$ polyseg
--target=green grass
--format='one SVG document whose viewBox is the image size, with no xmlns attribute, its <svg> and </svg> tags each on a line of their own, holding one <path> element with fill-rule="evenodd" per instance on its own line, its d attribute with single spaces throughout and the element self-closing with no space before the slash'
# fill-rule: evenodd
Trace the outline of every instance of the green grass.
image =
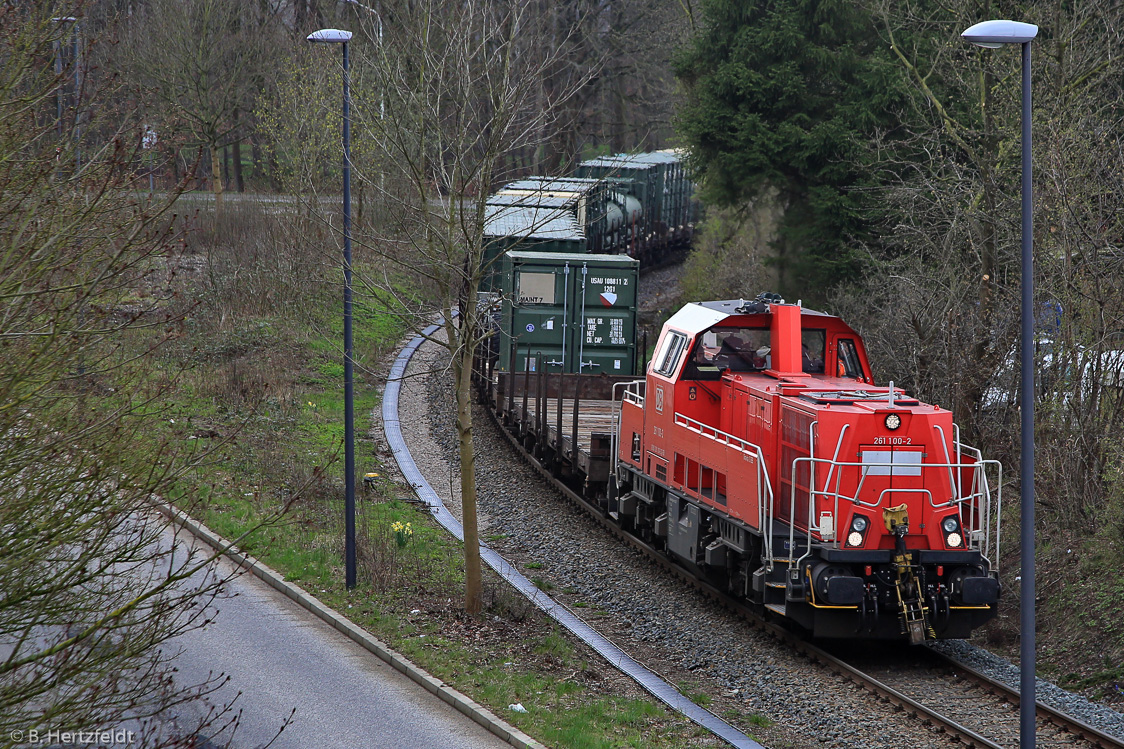
<svg viewBox="0 0 1124 749">
<path fill-rule="evenodd" d="M 408 591 L 378 591 L 362 580 L 358 588 L 349 593 L 339 582 L 338 555 L 297 542 L 288 523 L 258 531 L 243 545 L 247 550 L 365 628 L 430 673 L 492 708 L 498 715 L 551 746 L 604 748 L 621 747 L 676 747 L 699 730 L 649 701 L 595 693 L 570 677 L 585 672 L 588 666 L 569 639 L 554 628 L 525 645 L 532 658 L 513 656 L 509 642 L 481 651 L 442 634 L 439 622 L 428 621 L 416 624 L 399 614 L 414 605 Z M 392 501 L 378 506 L 380 522 L 409 521 L 415 532 L 408 546 L 435 563 L 429 568 L 436 571 L 421 584 L 440 589 L 443 596 L 459 596 L 461 584 L 460 548 L 425 512 L 406 502 Z M 213 528 L 234 535 L 257 520 L 251 499 L 227 498 L 222 511 L 209 515 Z M 507 705 L 522 703 L 528 713 L 510 711 Z M 544 661 L 552 665 L 546 672 L 538 672 L 533 666 Z"/>
<path fill-rule="evenodd" d="M 568 658 L 574 656 L 574 650 L 569 641 L 560 635 L 556 630 L 542 639 L 535 647 L 535 652 L 541 655 L 549 655 L 555 658 Z"/>
<path fill-rule="evenodd" d="M 679 692 L 693 702 L 705 708 L 711 704 L 711 699 L 710 695 L 693 687 L 685 682 L 680 682 L 678 685 Z"/>
</svg>

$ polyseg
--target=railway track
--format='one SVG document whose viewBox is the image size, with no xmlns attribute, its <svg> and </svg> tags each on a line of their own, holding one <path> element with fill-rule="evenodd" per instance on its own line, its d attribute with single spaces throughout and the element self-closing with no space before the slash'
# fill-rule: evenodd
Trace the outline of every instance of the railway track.
<svg viewBox="0 0 1124 749">
<path fill-rule="evenodd" d="M 741 616 L 746 622 L 879 699 L 912 716 L 925 725 L 964 746 L 992 749 L 1006 749 L 1019 746 L 1018 692 L 1002 683 L 929 648 L 882 648 L 882 656 L 873 659 L 862 653 L 833 653 L 804 639 L 801 635 L 770 621 L 758 612 L 667 559 L 658 549 L 622 530 L 603 511 L 555 475 L 550 468 L 534 456 L 519 439 L 508 431 L 493 409 L 488 410 L 496 426 L 528 464 L 551 485 L 579 507 L 600 526 L 705 595 Z M 1040 701 L 1037 707 L 1039 746 L 1096 747 L 1103 749 L 1124 749 L 1124 742 Z M 887 652 L 898 654 L 893 662 L 885 660 Z"/>
<path fill-rule="evenodd" d="M 907 652 L 898 649 L 896 668 L 888 669 L 881 679 L 885 684 L 906 695 L 925 693 L 924 701 L 966 725 L 978 726 L 977 731 L 986 733 L 994 743 L 980 745 L 987 746 L 1018 747 L 1020 698 L 1018 690 L 930 648 L 920 648 Z M 1107 749 L 1124 746 L 1124 742 L 1039 700 L 1035 705 L 1038 722 L 1038 743 L 1042 746 L 1087 746 Z M 878 661 L 885 658 L 885 648 L 882 655 L 863 656 L 864 671 L 878 671 Z M 909 668 L 900 668 L 901 661 L 908 659 Z"/>
</svg>

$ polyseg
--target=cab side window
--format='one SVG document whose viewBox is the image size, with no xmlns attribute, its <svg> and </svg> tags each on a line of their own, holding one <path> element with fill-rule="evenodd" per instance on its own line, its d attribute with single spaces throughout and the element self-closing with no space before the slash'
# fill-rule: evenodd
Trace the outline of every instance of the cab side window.
<svg viewBox="0 0 1124 749">
<path fill-rule="evenodd" d="M 855 343 L 853 339 L 840 339 L 838 342 L 837 375 L 841 377 L 860 378 L 863 376 L 860 362 Z"/>
</svg>

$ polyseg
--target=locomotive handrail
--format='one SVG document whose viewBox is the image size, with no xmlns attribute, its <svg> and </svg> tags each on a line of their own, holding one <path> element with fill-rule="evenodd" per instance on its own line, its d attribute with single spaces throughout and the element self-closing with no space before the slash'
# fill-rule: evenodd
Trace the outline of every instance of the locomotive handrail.
<svg viewBox="0 0 1124 749">
<path fill-rule="evenodd" d="M 953 429 L 954 451 L 959 459 L 962 452 L 962 445 L 960 437 L 960 429 L 958 424 L 953 423 Z M 962 476 L 958 471 L 957 476 L 957 496 L 963 496 L 962 485 Z M 982 453 L 979 457 L 982 460 Z"/>
<path fill-rule="evenodd" d="M 833 530 L 834 539 L 824 538 L 824 530 L 814 516 L 818 497 L 830 498 L 832 502 L 832 517 L 837 525 L 841 501 L 864 507 L 875 508 L 882 506 L 886 495 L 901 492 L 923 493 L 928 495 L 930 507 L 938 508 L 959 505 L 963 524 L 964 503 L 968 503 L 969 529 L 973 532 L 965 534 L 967 548 L 976 548 L 988 562 L 991 569 L 998 571 L 998 567 L 991 562 L 993 499 L 987 473 L 989 465 L 997 470 L 997 482 L 994 500 L 995 532 L 995 558 L 998 559 L 1002 492 L 1002 464 L 996 460 L 984 460 L 979 450 L 957 442 L 957 457 L 964 455 L 969 461 L 941 463 L 922 463 L 919 467 L 924 468 L 956 470 L 958 479 L 960 471 L 971 470 L 973 477 L 970 493 L 964 494 L 961 480 L 954 481 L 952 486 L 957 495 L 944 502 L 938 503 L 930 490 L 913 488 L 884 488 L 875 501 L 864 501 L 859 498 L 863 483 L 871 468 L 886 468 L 891 470 L 902 465 L 889 462 L 854 462 L 837 460 L 839 448 L 831 459 L 803 456 L 792 460 L 791 470 L 789 548 L 794 548 L 796 532 L 795 523 L 797 517 L 796 498 L 798 463 L 807 463 L 809 468 L 806 546 L 804 554 L 789 565 L 796 568 L 810 554 L 813 533 L 819 533 L 822 542 L 830 544 L 832 548 L 840 548 L 841 533 Z M 840 492 L 839 487 L 844 469 L 852 467 L 861 470 L 861 477 L 853 497 Z M 824 464 L 830 466 L 822 488 L 816 488 L 816 464 Z M 978 511 L 980 528 L 976 528 L 976 512 Z M 810 426 L 810 440 L 815 438 Z M 834 489 L 830 486 L 833 476 L 835 481 Z"/>
<path fill-rule="evenodd" d="M 933 428 L 937 431 L 940 437 L 940 444 L 944 453 L 946 463 L 951 463 L 951 457 L 949 454 L 943 430 L 939 424 L 932 424 Z M 956 497 L 962 496 L 962 487 L 956 477 L 954 477 L 952 467 L 948 468 L 949 485 L 956 488 Z M 958 470 L 957 477 L 960 473 Z"/>
<path fill-rule="evenodd" d="M 674 416 L 676 425 L 684 426 L 703 435 L 724 443 L 740 445 L 743 451 L 749 452 L 749 447 L 759 451 L 759 447 L 753 443 L 691 418 L 677 412 Z"/>
<path fill-rule="evenodd" d="M 845 423 L 840 431 L 834 455 L 833 454 L 832 463 L 824 483 L 825 487 L 831 483 L 831 479 L 836 467 L 839 454 L 844 440 L 844 436 L 851 425 L 850 423 Z M 836 483 L 837 487 L 842 473 L 841 469 L 836 477 Z M 814 448 L 814 443 L 809 444 Z"/>
<path fill-rule="evenodd" d="M 892 495 L 900 493 L 910 493 L 927 495 L 930 501 L 931 506 L 937 507 L 933 499 L 933 495 L 931 490 L 923 488 L 886 488 L 881 491 L 877 502 L 870 506 L 874 507 L 878 507 L 882 505 L 884 497 L 888 495 Z"/>
<path fill-rule="evenodd" d="M 809 466 L 809 494 L 807 536 L 804 553 L 794 563 L 790 562 L 789 569 L 798 568 L 805 558 L 811 555 L 813 526 L 812 518 L 814 513 L 815 501 L 815 463 L 811 462 Z M 795 549 L 797 466 L 804 458 L 793 459 L 790 488 L 789 537 L 789 556 L 790 560 Z M 808 443 L 809 459 L 816 454 L 817 420 L 808 425 Z M 838 518 L 839 495 L 836 491 L 833 512 L 833 518 Z M 835 457 L 838 457 L 838 452 L 842 442 L 843 429 L 836 444 Z M 823 537 L 822 531 L 816 523 L 815 530 Z M 831 468 L 829 473 L 835 469 Z"/>
<path fill-rule="evenodd" d="M 626 401 L 643 408 L 645 401 L 645 395 L 627 389 L 622 395 L 622 401 Z M 617 383 L 629 386 L 638 384 L 643 385 L 645 381 L 641 380 L 640 381 L 625 383 Z"/>
<path fill-rule="evenodd" d="M 968 452 L 976 467 L 973 471 L 976 488 L 966 499 L 980 496 L 986 499 L 986 512 L 981 510 L 981 528 L 975 529 L 972 522 L 973 532 L 980 532 L 985 542 L 980 551 L 997 572 L 1000 556 L 1001 528 L 1002 515 L 1001 510 L 1002 501 L 1003 473 L 1002 464 L 997 460 L 991 459 L 987 460 L 983 459 L 981 450 L 967 445 L 959 444 L 959 450 Z M 991 493 L 986 470 L 986 466 L 993 466 L 997 468 L 995 499 L 995 543 L 994 562 L 990 559 L 991 519 Z M 974 520 L 976 507 L 972 503 L 970 517 Z"/>
<path fill-rule="evenodd" d="M 771 571 L 773 565 L 771 525 L 767 527 L 766 522 L 771 520 L 769 512 L 774 502 L 772 486 L 762 449 L 757 445 L 676 412 L 674 416 L 674 423 L 705 437 L 732 447 L 742 452 L 752 454 L 756 460 L 757 468 L 758 526 L 762 531 L 766 568 Z"/>
</svg>

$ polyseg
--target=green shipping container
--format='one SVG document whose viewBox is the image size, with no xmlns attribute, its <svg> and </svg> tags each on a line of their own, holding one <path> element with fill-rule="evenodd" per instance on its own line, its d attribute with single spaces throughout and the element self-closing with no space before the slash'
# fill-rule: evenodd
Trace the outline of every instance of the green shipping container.
<svg viewBox="0 0 1124 749">
<path fill-rule="evenodd" d="M 612 255 L 509 251 L 504 258 L 502 319 L 498 368 L 510 372 L 537 371 L 576 373 L 634 374 L 636 370 L 637 290 L 639 262 L 626 256 Z"/>
</svg>

